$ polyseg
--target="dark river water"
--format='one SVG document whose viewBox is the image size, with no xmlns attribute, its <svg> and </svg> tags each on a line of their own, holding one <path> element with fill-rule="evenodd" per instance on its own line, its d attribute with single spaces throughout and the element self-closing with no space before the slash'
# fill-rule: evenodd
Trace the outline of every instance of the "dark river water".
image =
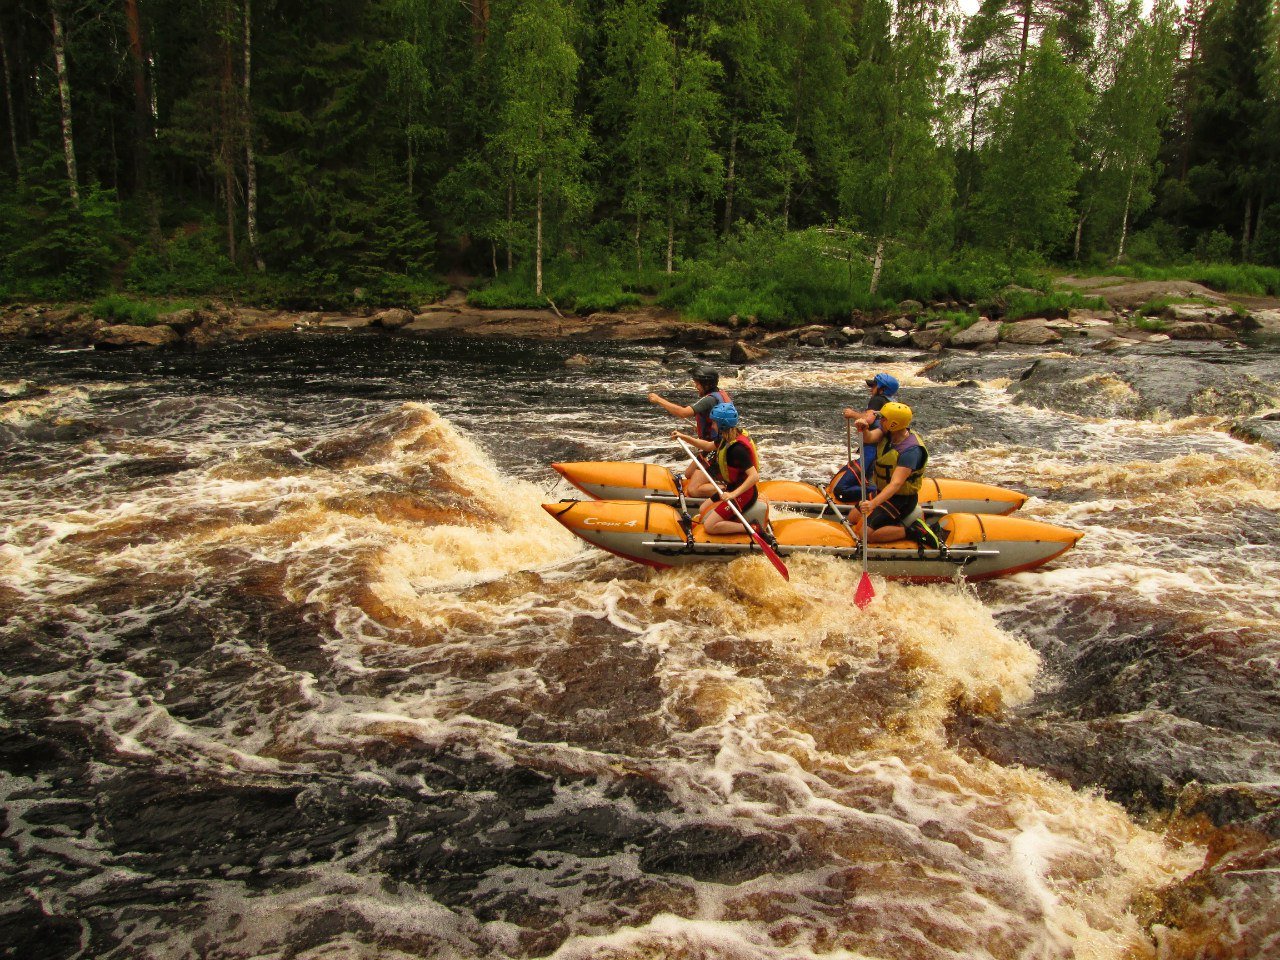
<svg viewBox="0 0 1280 960">
<path fill-rule="evenodd" d="M 664 439 L 673 421 L 643 399 L 650 387 L 687 398 L 690 354 L 655 346 L 555 344 L 316 334 L 245 344 L 210 354 L 101 353 L 8 343 L 0 356 L 0 956 L 26 958 L 849 958 L 1259 958 L 1280 956 L 1280 456 L 1258 438 L 1278 405 L 1280 352 L 1200 347 L 945 357 L 846 348 L 800 350 L 726 376 L 773 477 L 823 479 L 844 454 L 842 407 L 865 395 L 862 379 L 881 369 L 901 378 L 938 474 L 999 483 L 1033 494 L 1023 513 L 1086 532 L 1078 546 L 1049 567 L 986 584 L 916 587 L 881 582 L 865 614 L 851 602 L 860 570 L 836 558 L 793 558 L 789 585 L 758 557 L 657 573 L 585 547 L 538 508 L 570 493 L 547 465 L 557 459 L 677 459 Z"/>
</svg>

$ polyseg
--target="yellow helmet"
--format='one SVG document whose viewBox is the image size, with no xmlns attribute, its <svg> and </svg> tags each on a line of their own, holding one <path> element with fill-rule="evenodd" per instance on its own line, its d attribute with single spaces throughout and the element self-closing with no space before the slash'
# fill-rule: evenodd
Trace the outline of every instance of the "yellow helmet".
<svg viewBox="0 0 1280 960">
<path fill-rule="evenodd" d="M 882 407 L 879 412 L 883 427 L 891 432 L 907 428 L 911 423 L 913 415 L 911 409 L 905 404 L 898 402 L 889 402 Z"/>
</svg>

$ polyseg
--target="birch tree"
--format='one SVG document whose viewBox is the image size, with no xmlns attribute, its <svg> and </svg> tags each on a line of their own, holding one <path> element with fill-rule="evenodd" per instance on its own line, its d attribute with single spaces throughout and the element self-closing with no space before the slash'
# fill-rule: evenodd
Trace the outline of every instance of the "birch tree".
<svg viewBox="0 0 1280 960">
<path fill-rule="evenodd" d="M 953 168 L 936 135 L 947 127 L 945 73 L 937 67 L 945 58 L 947 40 L 939 10 L 920 0 L 867 0 L 858 34 L 858 61 L 849 86 L 851 118 L 850 151 L 841 182 L 841 211 L 860 225 L 873 243 L 874 251 L 869 291 L 877 293 L 888 244 L 906 234 L 919 235 L 939 213 L 949 209 L 954 183 Z"/>
<path fill-rule="evenodd" d="M 507 37 L 507 60 L 501 73 L 502 120 L 493 144 L 510 158 L 516 173 L 531 182 L 534 206 L 535 292 L 543 296 L 544 233 L 548 214 L 553 207 L 562 214 L 579 208 L 585 204 L 585 186 L 581 179 L 582 160 L 587 141 L 585 125 L 573 110 L 580 61 L 570 39 L 571 15 L 563 0 L 525 0 L 513 17 Z"/>
<path fill-rule="evenodd" d="M 78 209 L 80 201 L 79 184 L 72 121 L 72 103 L 71 84 L 67 64 L 64 28 L 58 0 L 50 0 L 50 15 L 55 63 L 59 95 L 61 130 L 69 194 L 73 207 Z"/>
</svg>

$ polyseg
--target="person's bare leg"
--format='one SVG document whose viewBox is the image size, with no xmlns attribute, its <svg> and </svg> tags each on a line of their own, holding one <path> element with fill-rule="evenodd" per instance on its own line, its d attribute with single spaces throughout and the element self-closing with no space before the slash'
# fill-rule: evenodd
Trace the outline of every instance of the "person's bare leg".
<svg viewBox="0 0 1280 960">
<path fill-rule="evenodd" d="M 708 534 L 715 536 L 723 536 L 747 532 L 738 520 L 727 520 L 721 517 L 713 510 L 704 517 L 704 528 Z"/>
<path fill-rule="evenodd" d="M 715 492 L 714 488 L 700 469 L 695 465 L 690 463 L 685 472 L 684 492 L 687 497 L 705 497 Z"/>
<path fill-rule="evenodd" d="M 868 539 L 868 543 L 882 543 L 900 540 L 905 538 L 905 528 L 900 525 L 892 525 L 878 528 L 871 531 Z"/>
</svg>

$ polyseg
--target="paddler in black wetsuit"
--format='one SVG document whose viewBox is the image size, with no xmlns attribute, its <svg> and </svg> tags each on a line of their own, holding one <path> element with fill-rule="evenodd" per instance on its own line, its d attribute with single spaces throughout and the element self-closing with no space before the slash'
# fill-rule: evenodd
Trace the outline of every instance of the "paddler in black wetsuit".
<svg viewBox="0 0 1280 960">
<path fill-rule="evenodd" d="M 907 534 L 904 522 L 917 508 L 919 494 L 928 460 L 928 452 L 918 435 L 909 429 L 912 418 L 912 410 L 903 403 L 888 402 L 879 410 L 878 426 L 864 432 L 864 443 L 874 445 L 875 452 L 872 479 L 878 491 L 872 498 L 863 500 L 859 505 L 869 531 L 867 543 L 882 543 L 904 539 Z"/>
<path fill-rule="evenodd" d="M 686 419 L 691 417 L 695 419 L 698 440 L 709 442 L 713 447 L 701 449 L 713 449 L 719 431 L 710 414 L 717 405 L 732 403 L 728 392 L 720 389 L 718 372 L 708 367 L 693 371 L 693 381 L 700 397 L 691 405 L 682 405 L 672 402 L 653 392 L 648 394 L 648 401 L 661 407 L 673 416 Z M 690 463 L 683 474 L 683 488 L 686 496 L 697 498 L 709 496 L 714 493 L 714 487 L 694 464 Z M 703 456 L 704 465 L 719 479 L 714 457 Z"/>
</svg>

